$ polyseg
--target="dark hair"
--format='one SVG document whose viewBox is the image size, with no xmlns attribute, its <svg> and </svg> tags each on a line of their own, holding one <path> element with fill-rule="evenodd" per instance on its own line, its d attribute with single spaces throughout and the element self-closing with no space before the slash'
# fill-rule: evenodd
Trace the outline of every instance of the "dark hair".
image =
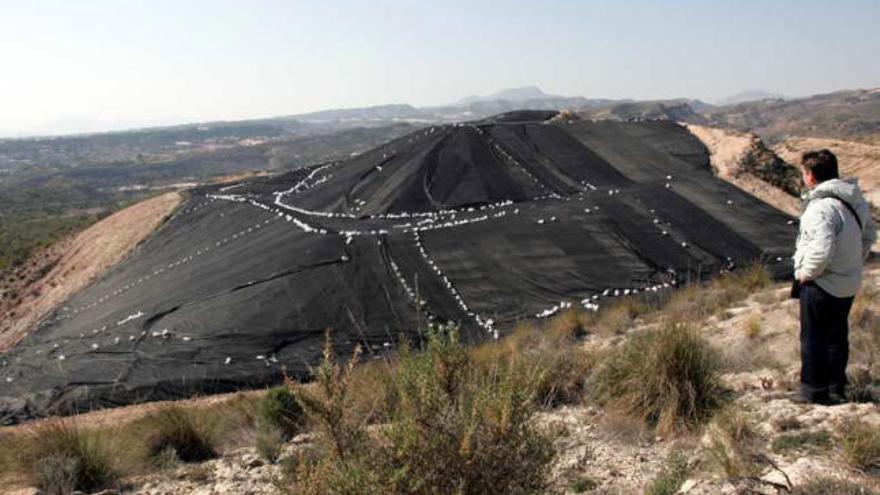
<svg viewBox="0 0 880 495">
<path fill-rule="evenodd" d="M 828 149 L 822 149 L 822 150 L 807 152 L 802 155 L 802 167 L 810 171 L 813 175 L 817 182 L 823 182 L 827 180 L 834 179 L 839 177 L 837 159 L 835 155 Z"/>
</svg>

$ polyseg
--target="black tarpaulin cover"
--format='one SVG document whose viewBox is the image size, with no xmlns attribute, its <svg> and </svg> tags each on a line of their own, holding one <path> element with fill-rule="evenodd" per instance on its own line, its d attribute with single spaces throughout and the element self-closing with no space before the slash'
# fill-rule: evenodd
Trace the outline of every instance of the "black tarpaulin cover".
<svg viewBox="0 0 880 495">
<path fill-rule="evenodd" d="M 319 165 L 280 176 L 193 190 L 171 219 L 116 268 L 60 306 L 15 347 L 0 357 L 0 416 L 6 422 L 117 405 L 257 387 L 277 382 L 283 373 L 303 377 L 320 356 L 324 330 L 330 327 L 339 352 L 346 355 L 359 343 L 376 354 L 392 348 L 400 335 L 413 336 L 432 321 L 458 322 L 469 340 L 497 337 L 519 319 L 547 317 L 572 305 L 592 309 L 621 295 L 664 292 L 686 279 L 762 259 L 781 277 L 787 274 L 796 229 L 790 217 L 711 175 L 706 147 L 679 125 L 664 121 L 629 123 L 601 122 L 549 123 L 552 112 L 518 112 L 470 124 L 429 127 L 346 161 Z"/>
</svg>

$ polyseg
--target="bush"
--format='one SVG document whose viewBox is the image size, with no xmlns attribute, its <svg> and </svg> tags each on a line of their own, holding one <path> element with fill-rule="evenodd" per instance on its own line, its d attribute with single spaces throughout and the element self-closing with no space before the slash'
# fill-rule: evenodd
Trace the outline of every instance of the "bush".
<svg viewBox="0 0 880 495">
<path fill-rule="evenodd" d="M 318 423 L 323 434 L 322 450 L 314 457 L 300 459 L 295 487 L 307 493 L 533 493 L 545 488 L 553 455 L 550 441 L 537 431 L 531 421 L 534 410 L 535 381 L 525 382 L 523 369 L 507 362 L 498 362 L 495 366 L 477 365 L 461 345 L 455 328 L 434 329 L 428 336 L 426 349 L 419 354 L 404 344 L 400 351 L 392 382 L 398 399 L 391 415 L 391 423 L 374 432 L 374 441 L 366 442 L 368 435 L 363 424 L 345 416 L 353 363 L 346 367 L 331 363 L 333 351 L 325 351 L 325 362 L 317 371 L 318 385 L 313 392 L 296 384 L 294 391 L 310 419 Z M 539 379 L 541 370 L 531 370 L 528 374 Z"/>
<path fill-rule="evenodd" d="M 260 403 L 260 416 L 266 427 L 274 428 L 282 434 L 285 439 L 290 439 L 298 432 L 302 424 L 303 416 L 303 410 L 290 391 L 286 386 L 282 385 L 269 390 Z"/>
<path fill-rule="evenodd" d="M 86 431 L 68 422 L 61 421 L 50 423 L 28 432 L 26 438 L 20 443 L 19 462 L 23 463 L 22 470 L 29 474 L 36 486 L 49 494 L 66 494 L 74 490 L 93 491 L 109 487 L 118 480 L 118 472 L 114 462 L 115 455 L 106 436 L 96 432 Z"/>
<path fill-rule="evenodd" d="M 851 421 L 844 424 L 842 430 L 842 443 L 844 458 L 849 465 L 856 469 L 865 471 L 874 468 L 880 468 L 880 428 L 861 421 Z"/>
<path fill-rule="evenodd" d="M 630 337 L 620 346 L 602 359 L 590 379 L 592 392 L 599 403 L 637 417 L 663 434 L 703 423 L 723 402 L 725 394 L 720 381 L 720 357 L 692 326 L 677 324 L 668 324 L 660 329 L 647 331 Z"/>
<path fill-rule="evenodd" d="M 595 479 L 591 477 L 587 476 L 581 476 L 572 482 L 569 487 L 573 493 L 583 493 L 588 492 L 594 490 L 600 486 L 600 483 Z"/>
<path fill-rule="evenodd" d="M 577 343 L 577 339 L 584 335 L 583 316 L 575 311 L 570 311 L 550 320 L 540 327 L 533 325 L 521 325 L 501 341 L 488 343 L 471 350 L 469 355 L 473 365 L 488 373 L 500 367 L 512 368 L 506 371 L 522 378 L 524 387 L 534 387 L 534 402 L 540 406 L 549 406 L 567 403 L 576 403 L 581 401 L 586 388 L 586 380 L 595 363 L 594 356 Z M 535 370 L 541 370 L 539 375 L 529 374 Z"/>
<path fill-rule="evenodd" d="M 595 314 L 590 319 L 588 323 L 588 327 L 597 334 L 607 337 L 624 333 L 627 329 L 634 325 L 636 319 L 650 313 L 656 309 L 644 301 L 640 299 L 632 297 L 626 297 L 619 300 Z"/>
<path fill-rule="evenodd" d="M 677 493 L 689 474 L 689 468 L 687 459 L 681 452 L 672 452 L 666 459 L 662 470 L 646 489 L 646 495 L 673 495 Z"/>
<path fill-rule="evenodd" d="M 167 464 L 169 455 L 175 455 L 181 462 L 199 462 L 216 457 L 218 453 L 216 447 L 220 434 L 218 418 L 211 414 L 178 406 L 169 406 L 151 414 L 142 423 L 146 429 L 147 456 L 156 460 L 164 459 Z"/>
</svg>

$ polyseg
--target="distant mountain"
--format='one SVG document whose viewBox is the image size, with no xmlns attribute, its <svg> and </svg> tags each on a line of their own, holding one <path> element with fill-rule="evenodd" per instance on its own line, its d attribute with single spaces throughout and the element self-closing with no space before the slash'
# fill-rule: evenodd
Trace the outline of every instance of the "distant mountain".
<svg viewBox="0 0 880 495">
<path fill-rule="evenodd" d="M 387 105 L 345 109 L 334 109 L 294 115 L 280 118 L 309 123 L 317 123 L 352 120 L 366 121 L 371 120 L 382 120 L 386 121 L 415 119 L 424 118 L 423 112 L 409 104 L 391 104 Z"/>
<path fill-rule="evenodd" d="M 717 102 L 717 104 L 721 106 L 726 105 L 734 105 L 740 103 L 767 100 L 777 100 L 787 98 L 783 95 L 756 89 L 741 92 L 727 97 Z"/>
<path fill-rule="evenodd" d="M 588 99 L 580 96 L 570 97 L 546 94 L 536 86 L 506 89 L 487 96 L 470 96 L 452 104 L 427 107 L 416 107 L 404 104 L 330 110 L 279 117 L 278 120 L 338 126 L 371 125 L 382 122 L 438 123 L 477 120 L 493 115 L 522 109 L 541 110 L 553 110 L 591 108 L 608 105 L 622 100 L 598 99 Z"/>
<path fill-rule="evenodd" d="M 516 102 L 545 99 L 554 99 L 565 98 L 560 96 L 546 94 L 538 86 L 523 86 L 525 87 L 510 88 L 485 96 L 480 96 L 472 95 L 458 101 L 455 105 L 469 105 L 474 103 L 501 100 Z"/>
<path fill-rule="evenodd" d="M 699 100 L 683 99 L 674 99 L 670 100 L 630 101 L 617 101 L 604 105 L 591 108 L 583 108 L 577 112 L 580 117 L 595 120 L 611 120 L 624 121 L 647 120 L 662 120 L 685 121 L 693 123 L 705 123 L 701 113 L 699 113 L 712 107 Z"/>
</svg>

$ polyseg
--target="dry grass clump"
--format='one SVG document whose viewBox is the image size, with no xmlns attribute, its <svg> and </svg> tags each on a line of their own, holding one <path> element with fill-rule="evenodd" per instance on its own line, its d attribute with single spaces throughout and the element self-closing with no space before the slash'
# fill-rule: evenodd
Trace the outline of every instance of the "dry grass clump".
<svg viewBox="0 0 880 495">
<path fill-rule="evenodd" d="M 602 359 L 590 379 L 592 392 L 597 401 L 621 412 L 637 417 L 663 434 L 699 425 L 709 418 L 724 402 L 725 394 L 720 378 L 721 361 L 719 355 L 691 325 L 670 323 L 660 328 L 633 335 Z"/>
<path fill-rule="evenodd" d="M 178 465 L 180 461 L 191 462 L 217 456 L 221 444 L 232 445 L 252 444 L 258 413 L 256 397 L 252 394 L 237 394 L 234 398 L 201 407 L 171 405 L 157 409 L 140 419 L 118 425 L 87 428 L 78 425 L 76 419 L 50 420 L 31 428 L 0 435 L 0 486 L 5 482 L 27 482 L 39 487 L 44 493 L 70 493 L 73 489 L 85 491 L 116 487 L 119 479 Z"/>
<path fill-rule="evenodd" d="M 588 321 L 588 327 L 592 332 L 605 337 L 623 334 L 629 329 L 634 326 L 638 318 L 656 311 L 656 308 L 644 300 L 631 297 L 627 297 L 619 300 L 608 307 L 601 310 Z"/>
<path fill-rule="evenodd" d="M 854 377 L 862 389 L 861 397 L 855 397 L 856 400 L 870 400 L 869 386 L 876 385 L 880 377 L 880 333 L 878 329 L 880 325 L 880 290 L 874 280 L 866 280 L 854 302 L 850 317 L 850 344 L 852 362 L 861 365 L 860 376 Z"/>
<path fill-rule="evenodd" d="M 524 378 L 535 389 L 534 399 L 536 403 L 543 406 L 576 403 L 583 398 L 587 378 L 595 362 L 594 356 L 578 344 L 578 339 L 585 334 L 585 314 L 570 310 L 540 326 L 523 324 L 516 328 L 511 334 L 500 341 L 488 343 L 470 350 L 469 354 L 475 366 L 479 367 L 488 372 L 498 367 L 505 367 L 506 371 Z M 544 370 L 540 376 L 529 376 L 527 372 L 536 369 Z"/>
<path fill-rule="evenodd" d="M 208 412 L 174 405 L 161 408 L 140 421 L 139 427 L 145 432 L 145 446 L 147 456 L 163 464 L 173 463 L 175 459 L 184 462 L 199 462 L 218 456 L 218 444 L 223 432 L 219 417 Z"/>
<path fill-rule="evenodd" d="M 67 421 L 53 421 L 30 430 L 3 446 L 16 459 L 6 459 L 7 462 L 16 462 L 15 466 L 7 465 L 5 469 L 16 469 L 25 475 L 30 482 L 47 494 L 67 494 L 77 490 L 89 492 L 112 487 L 117 483 L 120 473 L 117 465 L 118 453 L 111 441 L 109 432 L 91 431 L 80 428 Z"/>
<path fill-rule="evenodd" d="M 734 408 L 728 408 L 717 414 L 707 429 L 707 451 L 711 459 L 728 478 L 745 478 L 757 476 L 760 471 L 758 448 L 758 439 L 753 426 L 745 413 Z"/>
<path fill-rule="evenodd" d="M 502 363 L 490 368 L 477 364 L 459 342 L 456 329 L 442 328 L 430 332 L 424 352 L 416 352 L 406 345 L 402 347 L 393 370 L 393 385 L 398 399 L 390 415 L 391 422 L 379 428 L 367 429 L 362 418 L 351 417 L 349 407 L 354 361 L 345 366 L 335 363 L 329 343 L 322 364 L 316 371 L 317 387 L 290 384 L 311 421 L 315 422 L 321 433 L 319 445 L 315 452 L 301 458 L 296 469 L 294 489 L 306 493 L 534 493 L 544 489 L 553 452 L 550 441 L 537 431 L 530 420 L 534 411 L 534 389 L 524 376 L 541 377 L 541 368 L 524 372 L 523 368 Z"/>
<path fill-rule="evenodd" d="M 360 365 L 354 370 L 350 379 L 349 395 L 351 396 L 351 406 L 356 414 L 361 417 L 366 423 L 373 424 L 385 423 L 391 420 L 391 414 L 397 406 L 398 397 L 396 389 L 393 385 L 394 369 L 396 365 L 396 358 L 392 356 L 384 356 L 379 359 L 373 359 Z"/>
<path fill-rule="evenodd" d="M 509 366 L 525 369 L 540 368 L 546 370 L 536 387 L 535 402 L 545 406 L 579 402 L 583 396 L 585 380 L 595 361 L 590 353 L 577 344 L 579 339 L 585 335 L 589 316 L 581 312 L 569 310 L 541 324 L 522 323 L 503 339 L 468 348 L 467 353 L 474 366 L 486 369 L 495 366 Z M 391 414 L 399 405 L 399 391 L 394 382 L 399 363 L 396 357 L 383 356 L 379 359 L 372 359 L 356 367 L 349 378 L 351 382 L 349 393 L 353 412 L 369 424 L 385 423 L 392 420 Z"/>
<path fill-rule="evenodd" d="M 854 420 L 844 424 L 841 429 L 843 457 L 849 466 L 862 471 L 872 471 L 880 468 L 880 428 L 862 421 Z"/>
<path fill-rule="evenodd" d="M 809 480 L 802 484 L 793 488 L 791 495 L 877 495 L 875 491 L 847 480 L 836 478 L 818 477 Z"/>
<path fill-rule="evenodd" d="M 866 278 L 858 294 L 854 300 L 852 309 L 850 315 L 850 323 L 854 329 L 865 330 L 875 329 L 880 323 L 880 315 L 876 306 L 876 302 L 880 296 L 880 289 L 872 278 Z"/>
<path fill-rule="evenodd" d="M 672 297 L 664 309 L 664 314 L 672 321 L 687 321 L 700 322 L 714 315 L 718 315 L 735 303 L 745 299 L 751 294 L 771 284 L 771 278 L 763 264 L 756 263 L 750 266 L 722 274 L 703 284 L 691 284 L 678 290 Z"/>
<path fill-rule="evenodd" d="M 756 339 L 760 334 L 763 328 L 763 319 L 761 315 L 756 312 L 748 317 L 744 324 L 744 329 L 747 337 L 751 340 Z"/>
<path fill-rule="evenodd" d="M 806 431 L 801 432 L 784 434 L 777 437 L 772 441 L 771 448 L 775 453 L 782 454 L 800 453 L 805 452 L 812 453 L 816 453 L 830 449 L 832 445 L 832 439 L 830 433 L 824 430 Z"/>
</svg>

